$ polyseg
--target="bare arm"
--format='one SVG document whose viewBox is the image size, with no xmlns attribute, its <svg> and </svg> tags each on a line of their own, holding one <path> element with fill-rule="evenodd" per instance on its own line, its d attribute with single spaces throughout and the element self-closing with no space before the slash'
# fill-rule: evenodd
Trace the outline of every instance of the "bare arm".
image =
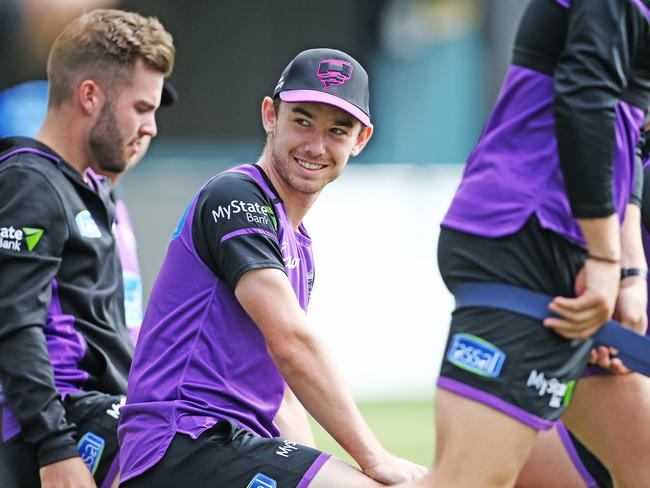
<svg viewBox="0 0 650 488">
<path fill-rule="evenodd" d="M 423 474 L 427 470 L 409 462 L 396 458 L 385 451 L 362 417 L 342 376 L 326 347 L 309 326 L 305 312 L 301 309 L 285 274 L 281 270 L 267 268 L 249 271 L 240 278 L 235 289 L 236 297 L 264 335 L 269 353 L 291 389 L 310 413 L 355 460 L 365 473 L 379 481 L 393 483 L 414 478 Z"/>
<path fill-rule="evenodd" d="M 647 325 L 647 280 L 639 276 L 630 276 L 621 280 L 619 293 L 615 313 L 615 318 L 624 324 L 638 332 L 644 335 Z M 646 270 L 647 266 L 641 236 L 641 210 L 638 206 L 631 204 L 627 206 L 626 214 L 621 231 L 621 262 L 622 268 L 636 268 Z"/>
</svg>

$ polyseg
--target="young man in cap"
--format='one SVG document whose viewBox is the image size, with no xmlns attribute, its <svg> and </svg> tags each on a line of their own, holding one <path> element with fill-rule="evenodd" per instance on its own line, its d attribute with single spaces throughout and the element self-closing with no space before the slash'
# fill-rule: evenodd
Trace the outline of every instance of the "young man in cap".
<svg viewBox="0 0 650 488">
<path fill-rule="evenodd" d="M 81 16 L 66 27 L 54 43 L 48 61 L 49 96 L 47 116 L 36 138 L 0 139 L 0 304 L 0 365 L 2 429 L 0 447 L 0 478 L 3 487 L 78 487 L 109 486 L 116 475 L 117 421 L 133 350 L 124 321 L 122 279 L 113 228 L 115 210 L 104 185 L 88 170 L 120 172 L 138 150 L 144 136 L 156 136 L 155 112 L 160 102 L 164 79 L 171 71 L 175 54 L 171 37 L 156 19 L 116 10 L 96 10 Z"/>
<path fill-rule="evenodd" d="M 550 429 L 559 418 L 608 467 L 616 486 L 650 487 L 650 464 L 642 454 L 650 451 L 650 390 L 639 374 L 582 377 L 592 349 L 591 337 L 611 316 L 642 333 L 645 329 L 646 282 L 642 277 L 646 267 L 640 236 L 640 164 L 635 151 L 650 98 L 650 2 L 643 0 L 532 0 L 523 16 L 515 42 L 513 62 L 509 68 L 499 98 L 469 159 L 461 182 L 442 226 L 437 255 L 443 280 L 457 298 L 471 281 L 474 290 L 486 290 L 485 282 L 515 289 L 530 297 L 530 290 L 549 297 L 549 317 L 542 320 L 504 306 L 497 306 L 496 293 L 490 307 L 471 306 L 454 311 L 436 394 L 436 462 L 432 473 L 417 486 L 496 487 L 513 486 L 541 430 Z"/>
<path fill-rule="evenodd" d="M 222 487 L 367 487 L 411 479 L 424 473 L 424 468 L 392 456 L 383 449 L 362 418 L 329 353 L 307 320 L 306 311 L 314 277 L 311 241 L 301 221 L 325 186 L 341 174 L 350 156 L 359 154 L 372 135 L 367 74 L 361 65 L 349 55 L 332 49 L 313 49 L 300 53 L 285 69 L 274 91 L 274 98 L 264 98 L 260 115 L 268 138 L 258 163 L 237 166 L 210 179 L 192 200 L 174 233 L 145 314 L 129 380 L 129 389 L 119 428 L 121 478 L 123 487 L 217 486 Z M 302 404 L 355 459 L 365 474 L 316 449 Z"/>
</svg>

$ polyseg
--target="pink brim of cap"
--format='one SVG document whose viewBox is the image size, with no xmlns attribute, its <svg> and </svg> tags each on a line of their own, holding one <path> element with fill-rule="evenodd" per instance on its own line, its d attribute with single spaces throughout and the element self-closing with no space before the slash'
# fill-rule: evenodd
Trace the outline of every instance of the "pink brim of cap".
<svg viewBox="0 0 650 488">
<path fill-rule="evenodd" d="M 353 104 L 350 103 L 334 95 L 315 90 L 288 90 L 279 93 L 280 99 L 285 102 L 293 103 L 300 102 L 306 102 L 323 103 L 337 107 L 351 115 L 360 121 L 365 127 L 372 127 L 369 116 Z"/>
</svg>

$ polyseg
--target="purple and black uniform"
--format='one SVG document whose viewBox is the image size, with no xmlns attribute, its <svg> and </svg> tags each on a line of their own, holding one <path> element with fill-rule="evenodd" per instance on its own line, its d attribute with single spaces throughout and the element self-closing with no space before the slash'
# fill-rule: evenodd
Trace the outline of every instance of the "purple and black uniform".
<svg viewBox="0 0 650 488">
<path fill-rule="evenodd" d="M 31 138 L 0 139 L 0 380 L 4 391 L 0 403 L 2 426 L 0 449 L 0 477 L 3 487 L 40 486 L 38 467 L 81 454 L 100 485 L 110 472 L 117 450 L 116 429 L 120 400 L 126 392 L 126 385 L 133 349 L 124 321 L 121 270 L 113 232 L 114 207 L 102 182 L 89 173 L 87 181 L 71 166 L 49 148 Z"/>
<path fill-rule="evenodd" d="M 302 309 L 307 309 L 314 273 L 310 238 L 302 225 L 296 230 L 287 218 L 284 205 L 261 168 L 255 165 L 241 165 L 219 174 L 207 182 L 190 204 L 174 232 L 163 264 L 152 292 L 143 322 L 129 379 L 127 403 L 123 408 L 119 427 L 121 480 L 128 486 L 147 486 L 159 482 L 173 487 L 175 480 L 186 482 L 214 479 L 217 486 L 245 486 L 258 474 L 288 486 L 305 487 L 329 456 L 318 451 L 276 438 L 280 433 L 273 421 L 285 393 L 286 384 L 267 351 L 263 335 L 235 298 L 234 289 L 243 274 L 253 269 L 276 268 L 286 272 Z M 192 451 L 208 441 L 228 445 L 210 449 L 206 458 Z M 256 445 L 233 459 L 222 457 L 243 443 Z M 183 462 L 177 460 L 191 451 Z M 198 471 L 212 469 L 209 475 Z"/>
<path fill-rule="evenodd" d="M 616 213 L 622 222 L 627 203 L 640 204 L 642 176 L 636 150 L 645 113 L 650 101 L 650 10 L 644 0 L 532 0 L 523 16 L 515 42 L 513 61 L 507 72 L 501 92 L 477 144 L 470 156 L 460 185 L 444 219 L 439 244 L 439 262 L 442 276 L 452 293 L 456 284 L 468 281 L 491 281 L 522 287 L 553 296 L 574 296 L 574 281 L 586 258 L 585 242 L 576 219 L 605 217 Z M 488 405 L 536 429 L 549 429 L 567 408 L 574 386 L 584 370 L 590 350 L 586 342 L 565 340 L 535 320 L 506 311 L 475 308 L 455 312 L 437 386 Z"/>
</svg>

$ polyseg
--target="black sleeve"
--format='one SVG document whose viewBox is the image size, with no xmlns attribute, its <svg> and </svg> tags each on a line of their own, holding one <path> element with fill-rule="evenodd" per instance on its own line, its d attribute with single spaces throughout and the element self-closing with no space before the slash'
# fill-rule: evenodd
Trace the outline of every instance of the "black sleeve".
<svg viewBox="0 0 650 488">
<path fill-rule="evenodd" d="M 609 216 L 616 211 L 612 195 L 613 156 L 615 148 L 615 107 L 627 82 L 627 73 L 641 38 L 633 18 L 634 5 L 628 0 L 572 0 L 566 44 L 555 71 L 555 107 L 556 131 L 560 161 L 573 214 L 577 218 L 592 218 Z"/>
<path fill-rule="evenodd" d="M 74 426 L 66 421 L 64 409 L 54 383 L 54 377 L 42 329 L 45 324 L 51 296 L 51 283 L 59 268 L 63 244 L 67 238 L 67 225 L 58 194 L 44 176 L 30 169 L 9 167 L 0 172 L 0 268 L 2 272 L 0 282 L 0 378 L 8 405 L 18 419 L 23 437 L 37 448 L 40 464 L 44 465 L 77 455 L 73 434 Z"/>
<path fill-rule="evenodd" d="M 641 130 L 639 140 L 636 146 L 635 155 L 634 181 L 633 184 L 632 193 L 629 202 L 630 203 L 640 207 L 642 206 L 643 191 L 645 178 L 643 166 L 644 156 L 643 156 L 645 144 L 645 136 L 646 138 L 645 130 Z"/>
<path fill-rule="evenodd" d="M 650 233 L 650 164 L 645 164 L 644 171 L 643 185 L 642 198 L 641 213 L 642 221 L 644 227 L 646 231 Z M 650 259 L 650 256 L 647 257 Z"/>
<path fill-rule="evenodd" d="M 246 271 L 259 268 L 276 268 L 285 271 L 278 239 L 278 224 L 273 203 L 258 185 L 246 175 L 235 173 L 225 173 L 213 179 L 204 189 L 198 198 L 193 220 L 192 238 L 197 252 L 207 266 L 234 291 L 237 282 Z"/>
</svg>

